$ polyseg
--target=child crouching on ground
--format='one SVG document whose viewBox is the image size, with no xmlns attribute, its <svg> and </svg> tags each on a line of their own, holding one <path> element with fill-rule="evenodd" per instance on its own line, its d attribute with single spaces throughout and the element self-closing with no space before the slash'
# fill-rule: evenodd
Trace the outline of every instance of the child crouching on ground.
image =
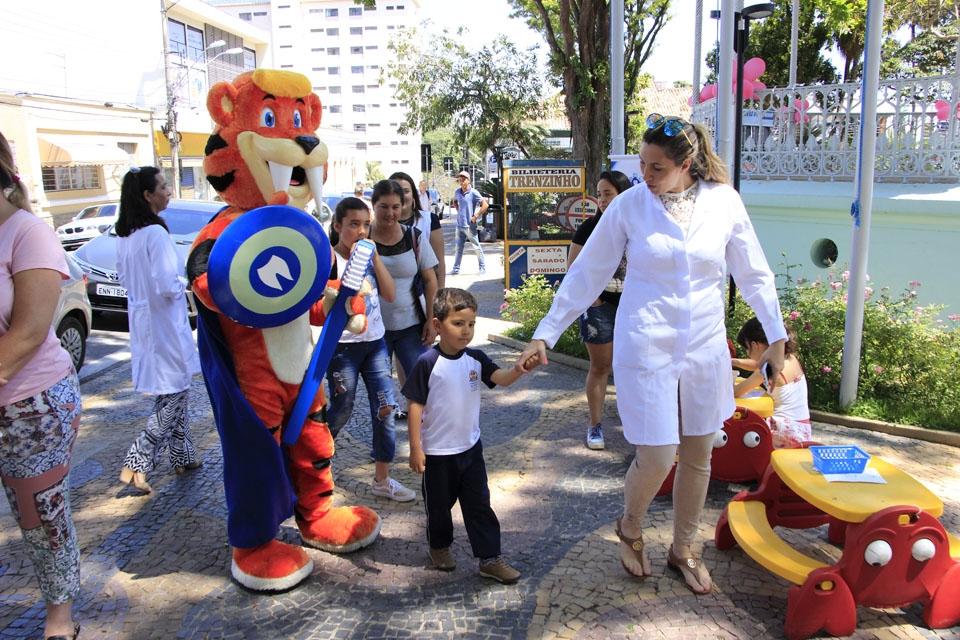
<svg viewBox="0 0 960 640">
<path fill-rule="evenodd" d="M 804 372 L 796 355 L 796 338 L 794 333 L 788 329 L 788 339 L 785 346 L 784 366 L 778 382 L 771 393 L 774 403 L 774 412 L 769 421 L 775 448 L 798 448 L 812 438 L 807 388 Z M 748 359 L 733 359 L 733 366 L 753 372 L 748 378 L 735 386 L 734 397 L 741 397 L 762 384 L 763 378 L 756 364 L 769 345 L 760 322 L 755 316 L 746 322 L 737 336 L 737 343 L 747 351 Z"/>
<path fill-rule="evenodd" d="M 508 386 L 524 374 L 514 369 L 502 370 L 480 350 L 467 347 L 474 336 L 477 308 L 476 299 L 467 291 L 455 287 L 438 290 L 433 306 L 433 325 L 439 336 L 439 344 L 421 355 L 401 390 L 408 401 L 408 429 L 410 445 L 410 468 L 423 475 L 422 486 L 428 521 L 429 554 L 434 568 L 450 572 L 457 566 L 450 550 L 453 538 L 452 506 L 459 500 L 465 526 L 474 555 L 479 558 L 479 575 L 507 584 L 516 582 L 521 574 L 501 558 L 500 524 L 490 504 L 490 495 L 480 439 L 480 384 Z"/>
</svg>

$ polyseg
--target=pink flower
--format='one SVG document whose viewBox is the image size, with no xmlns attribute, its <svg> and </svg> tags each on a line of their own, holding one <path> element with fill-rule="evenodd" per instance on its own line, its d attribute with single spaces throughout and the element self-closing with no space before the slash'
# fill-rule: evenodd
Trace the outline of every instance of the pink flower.
<svg viewBox="0 0 960 640">
<path fill-rule="evenodd" d="M 864 292 L 864 299 L 868 301 L 874 292 L 873 288 L 869 287 L 865 287 Z"/>
<path fill-rule="evenodd" d="M 789 319 L 792 321 L 796 321 L 800 316 L 799 312 L 795 311 L 791 311 L 789 315 Z"/>
<path fill-rule="evenodd" d="M 500 305 L 499 310 L 502 314 L 509 306 L 509 302 L 505 302 Z"/>
<path fill-rule="evenodd" d="M 875 374 L 881 374 L 884 372 L 884 368 L 882 366 L 878 365 L 874 365 L 873 370 Z"/>
<path fill-rule="evenodd" d="M 830 286 L 833 291 L 837 291 L 838 290 L 843 286 L 842 282 L 836 281 L 830 283 Z"/>
<path fill-rule="evenodd" d="M 821 368 L 821 372 L 824 373 L 830 373 L 832 372 L 832 368 L 828 366 L 824 366 Z"/>
<path fill-rule="evenodd" d="M 947 316 L 949 320 L 955 322 L 960 322 L 960 314 L 951 314 Z"/>
<path fill-rule="evenodd" d="M 921 288 L 922 284 L 920 281 L 916 280 L 911 280 L 908 284 L 913 289 Z"/>
<path fill-rule="evenodd" d="M 843 281 L 845 282 L 849 280 L 850 273 L 847 269 L 847 271 L 843 271 L 841 275 Z"/>
</svg>

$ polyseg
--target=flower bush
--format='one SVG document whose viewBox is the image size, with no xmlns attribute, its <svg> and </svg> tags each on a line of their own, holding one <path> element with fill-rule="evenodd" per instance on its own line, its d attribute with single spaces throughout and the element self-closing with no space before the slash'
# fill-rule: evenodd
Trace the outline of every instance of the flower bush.
<svg viewBox="0 0 960 640">
<path fill-rule="evenodd" d="M 916 299 L 921 283 L 914 280 L 902 292 L 894 293 L 887 288 L 866 287 L 863 335 L 857 401 L 846 411 L 851 414 L 883 420 L 960 431 L 960 386 L 956 381 L 960 368 L 960 313 L 941 318 L 942 306 L 917 306 Z M 839 390 L 848 288 L 848 272 L 837 270 L 826 271 L 825 277 L 812 281 L 791 277 L 791 265 L 782 265 L 778 288 L 785 321 L 796 332 L 799 357 L 807 376 L 811 408 L 839 412 Z M 520 340 L 529 340 L 539 322 L 549 310 L 556 289 L 541 276 L 530 276 L 519 288 L 508 291 L 501 312 L 502 318 L 522 323 L 508 334 Z M 585 358 L 586 351 L 579 339 L 577 327 L 574 323 L 564 333 L 555 347 L 556 351 Z M 738 298 L 733 317 L 728 320 L 728 333 L 732 339 L 753 312 L 743 300 Z"/>
</svg>

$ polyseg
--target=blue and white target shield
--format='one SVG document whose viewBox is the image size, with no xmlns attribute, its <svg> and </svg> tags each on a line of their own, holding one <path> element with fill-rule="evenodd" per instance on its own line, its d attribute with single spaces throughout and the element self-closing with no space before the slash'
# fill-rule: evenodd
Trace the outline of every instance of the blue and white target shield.
<svg viewBox="0 0 960 640">
<path fill-rule="evenodd" d="M 301 210 L 289 206 L 271 205 L 246 212 L 229 225 L 213 245 L 208 264 L 208 281 L 212 298 L 223 313 L 238 323 L 255 328 L 275 327 L 289 322 L 308 311 L 322 296 L 329 276 L 331 263 L 331 248 L 329 240 L 318 221 Z"/>
</svg>

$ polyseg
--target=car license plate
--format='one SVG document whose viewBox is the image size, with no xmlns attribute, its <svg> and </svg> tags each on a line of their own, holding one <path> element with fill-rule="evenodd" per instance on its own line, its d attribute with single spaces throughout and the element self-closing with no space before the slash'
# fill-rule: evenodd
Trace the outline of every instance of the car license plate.
<svg viewBox="0 0 960 640">
<path fill-rule="evenodd" d="M 127 297 L 127 290 L 121 286 L 113 285 L 109 285 L 97 283 L 96 286 L 96 291 L 97 295 L 116 297 Z"/>
</svg>

